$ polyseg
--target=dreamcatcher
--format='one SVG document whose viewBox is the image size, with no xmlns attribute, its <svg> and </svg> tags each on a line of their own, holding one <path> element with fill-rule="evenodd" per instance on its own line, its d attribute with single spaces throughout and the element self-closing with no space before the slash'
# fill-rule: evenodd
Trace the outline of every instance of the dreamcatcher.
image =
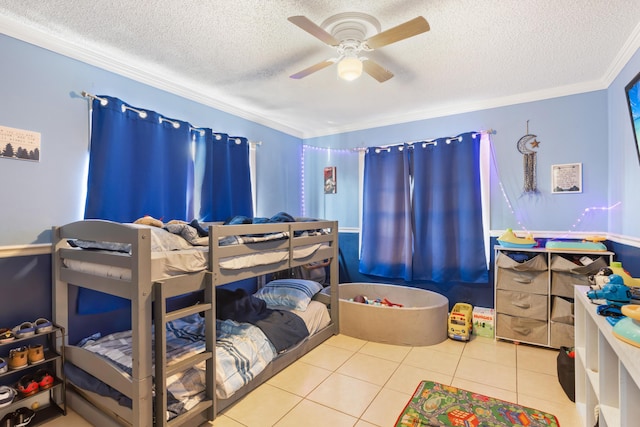
<svg viewBox="0 0 640 427">
<path fill-rule="evenodd" d="M 527 133 L 517 141 L 517 147 L 518 151 L 523 154 L 524 184 L 523 191 L 526 193 L 537 193 L 536 162 L 536 152 L 530 149 L 528 146 L 529 145 L 533 148 L 538 148 L 540 142 L 536 140 L 537 136 L 529 133 L 529 129 L 528 126 L 529 122 L 527 119 Z"/>
</svg>

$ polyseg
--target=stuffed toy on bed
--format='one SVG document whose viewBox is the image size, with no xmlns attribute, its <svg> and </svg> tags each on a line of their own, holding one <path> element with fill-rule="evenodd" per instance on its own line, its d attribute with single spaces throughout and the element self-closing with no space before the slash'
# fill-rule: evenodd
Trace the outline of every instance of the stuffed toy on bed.
<svg viewBox="0 0 640 427">
<path fill-rule="evenodd" d="M 134 224 L 138 224 L 154 226 L 154 227 L 163 228 L 164 226 L 163 222 L 159 219 L 157 219 L 149 215 L 146 215 L 134 221 Z M 185 221 L 177 220 L 171 220 L 166 224 L 187 224 Z"/>
</svg>

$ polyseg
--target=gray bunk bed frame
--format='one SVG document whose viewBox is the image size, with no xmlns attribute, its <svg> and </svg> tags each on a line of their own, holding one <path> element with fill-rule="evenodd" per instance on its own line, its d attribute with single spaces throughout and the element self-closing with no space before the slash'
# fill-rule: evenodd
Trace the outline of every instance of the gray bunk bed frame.
<svg viewBox="0 0 640 427">
<path fill-rule="evenodd" d="M 208 267 L 205 271 L 185 274 L 154 282 L 151 272 L 151 230 L 143 228 L 132 228 L 116 222 L 97 220 L 84 220 L 53 228 L 52 241 L 53 299 L 53 316 L 55 323 L 69 330 L 69 284 L 118 296 L 131 301 L 132 348 L 132 374 L 128 375 L 105 360 L 84 349 L 65 343 L 64 349 L 66 360 L 131 398 L 132 408 L 121 406 L 113 399 L 73 387 L 70 383 L 67 389 L 67 402 L 71 408 L 95 425 L 167 426 L 188 425 L 199 425 L 214 419 L 217 414 L 238 401 L 280 371 L 339 331 L 338 304 L 338 221 L 315 221 L 237 225 L 213 225 L 209 227 Z M 265 370 L 227 399 L 218 399 L 215 395 L 215 287 L 234 282 L 330 259 L 330 297 L 319 293 L 318 298 L 330 307 L 331 323 L 272 361 Z M 181 362 L 172 364 L 166 360 L 166 327 L 156 328 L 155 349 L 152 349 L 152 322 L 158 325 L 195 313 L 204 313 L 206 332 L 205 351 Z M 165 387 L 159 387 L 153 397 L 154 376 L 160 384 L 165 384 L 168 376 L 206 360 L 206 398 L 193 408 L 169 421 L 166 420 L 167 397 Z M 219 268 L 219 259 L 268 252 L 274 250 L 288 250 L 289 258 L 280 262 L 237 270 Z M 66 268 L 63 262 L 65 258 L 130 269 L 132 279 L 126 280 L 105 277 Z M 259 248 L 249 245 L 219 246 L 220 238 L 227 236 L 283 232 L 289 233 L 288 239 L 265 242 Z M 132 244 L 130 254 L 89 251 L 69 247 L 67 239 L 116 242 Z M 204 290 L 204 300 L 195 305 L 168 312 L 166 302 L 168 298 Z M 293 259 L 296 248 L 312 244 L 323 244 L 317 251 L 304 259 Z M 297 236 L 298 231 L 328 229 L 328 234 L 308 236 Z M 153 350 L 157 361 L 154 370 L 152 362 Z"/>
</svg>

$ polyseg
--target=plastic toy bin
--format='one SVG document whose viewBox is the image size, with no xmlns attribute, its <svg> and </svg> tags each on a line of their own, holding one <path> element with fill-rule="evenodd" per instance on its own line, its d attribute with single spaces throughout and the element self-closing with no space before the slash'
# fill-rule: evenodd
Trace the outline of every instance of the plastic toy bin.
<svg viewBox="0 0 640 427">
<path fill-rule="evenodd" d="M 589 286 L 588 276 L 595 274 L 601 269 L 608 266 L 607 261 L 602 257 L 598 257 L 590 264 L 584 266 L 578 265 L 561 255 L 555 254 L 551 256 L 551 295 L 562 296 L 569 298 L 573 298 L 574 294 L 574 286 L 577 285 Z"/>
<path fill-rule="evenodd" d="M 540 253 L 522 262 L 518 262 L 507 255 L 503 253 L 499 253 L 496 261 L 497 269 L 497 279 L 496 281 L 498 289 L 503 289 L 512 291 L 527 292 L 544 295 L 547 295 L 548 283 L 548 270 L 546 258 L 546 254 Z"/>
</svg>

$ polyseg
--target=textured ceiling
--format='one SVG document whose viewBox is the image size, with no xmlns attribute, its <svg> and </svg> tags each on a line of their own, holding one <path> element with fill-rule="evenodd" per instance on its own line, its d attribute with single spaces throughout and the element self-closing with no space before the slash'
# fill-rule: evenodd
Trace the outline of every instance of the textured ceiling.
<svg viewBox="0 0 640 427">
<path fill-rule="evenodd" d="M 0 0 L 0 32 L 133 78 L 302 138 L 391 124 L 606 88 L 640 44 L 640 1 L 636 0 L 350 0 L 300 1 L 289 0 L 95 0 Z M 429 21 L 431 31 L 378 49 L 366 55 L 396 75 L 382 84 L 365 74 L 353 83 L 337 79 L 335 64 L 298 81 L 287 76 L 334 56 L 336 51 L 289 22 L 286 17 L 302 14 L 319 25 L 332 14 L 359 11 L 377 17 L 383 31 L 421 15 Z"/>
</svg>

